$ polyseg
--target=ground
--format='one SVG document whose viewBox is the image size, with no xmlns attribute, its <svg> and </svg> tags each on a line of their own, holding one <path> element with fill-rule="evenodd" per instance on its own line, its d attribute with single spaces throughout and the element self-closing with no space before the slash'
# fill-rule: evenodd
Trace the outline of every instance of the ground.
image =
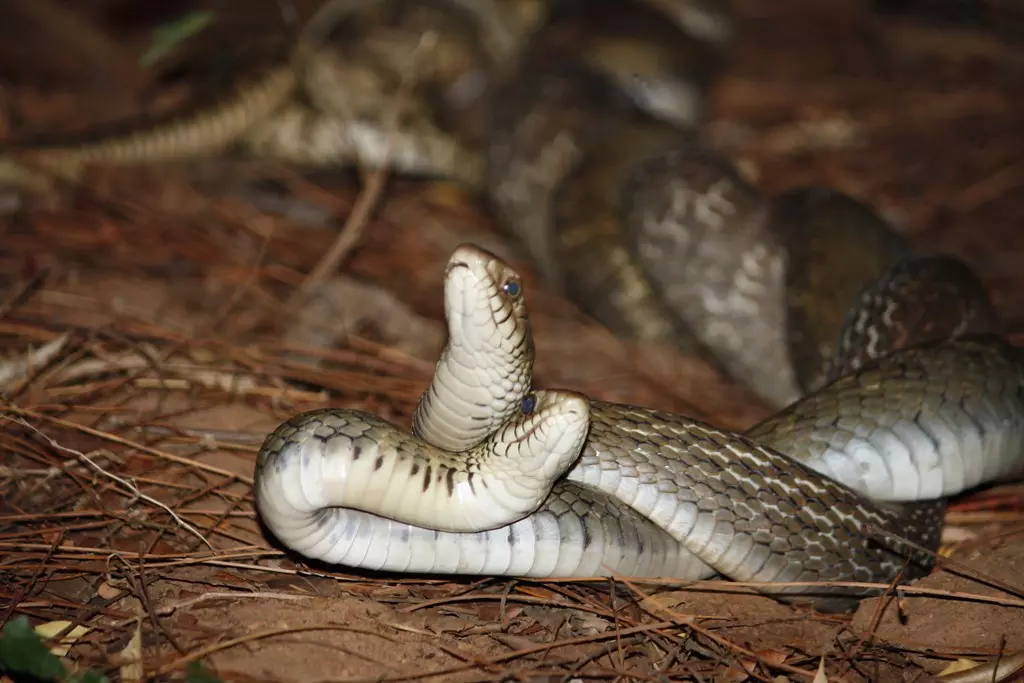
<svg viewBox="0 0 1024 683">
<path fill-rule="evenodd" d="M 295 412 L 329 405 L 363 408 L 406 427 L 443 340 L 442 272 L 453 246 L 470 240 L 509 258 L 525 275 L 538 349 L 537 384 L 574 388 L 599 398 L 683 412 L 738 429 L 767 414 L 750 394 L 696 359 L 628 347 L 546 289 L 478 201 L 450 186 L 395 179 L 386 186 L 369 220 L 340 227 L 365 197 L 349 176 L 306 178 L 279 168 L 281 186 L 333 219 L 323 226 L 262 212 L 235 192 L 211 190 L 186 169 L 101 172 L 53 208 L 30 208 L 3 219 L 1 341 L 4 351 L 5 428 L 0 453 L 0 621 L 25 614 L 36 623 L 65 619 L 89 628 L 68 652 L 69 663 L 138 681 L 119 666 L 141 651 L 147 676 L 176 679 L 195 660 L 226 680 L 773 680 L 812 681 L 822 662 L 829 681 L 925 681 L 959 657 L 976 661 L 1024 649 L 1024 488 L 1004 485 L 956 502 L 947 519 L 944 567 L 894 597 L 865 601 L 854 615 L 818 615 L 714 582 L 688 586 L 599 581 L 555 582 L 370 576 L 299 561 L 267 540 L 253 514 L 250 486 L 256 449 L 266 432 Z M 981 275 L 1017 344 L 1024 324 L 1024 203 L 1022 47 L 983 33 L 874 19 L 852 0 L 833 2 L 737 2 L 741 40 L 725 77 L 715 90 L 707 139 L 742 164 L 767 194 L 808 183 L 831 185 L 878 206 L 922 248 L 959 255 Z M 125 115 L 131 98 L 64 84 L 7 87 L 5 129 L 58 130 Z M 319 307 L 296 313 L 286 303 L 339 236 L 352 245 L 340 255 L 340 279 Z M 298 339 L 285 331 L 333 316 L 339 300 L 362 303 L 361 313 L 346 312 L 346 329 Z"/>
</svg>

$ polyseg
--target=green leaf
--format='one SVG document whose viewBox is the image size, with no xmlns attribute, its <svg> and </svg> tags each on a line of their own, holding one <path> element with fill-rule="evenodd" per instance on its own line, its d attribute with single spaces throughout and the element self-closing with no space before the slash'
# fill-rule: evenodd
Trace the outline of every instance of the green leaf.
<svg viewBox="0 0 1024 683">
<path fill-rule="evenodd" d="M 27 674 L 44 681 L 58 681 L 66 675 L 66 670 L 60 659 L 51 653 L 41 638 L 31 626 L 27 617 L 21 615 L 10 620 L 0 633 L 0 667 L 16 673 Z"/>
<path fill-rule="evenodd" d="M 213 12 L 208 10 L 201 10 L 188 13 L 176 21 L 161 26 L 153 31 L 153 41 L 150 47 L 139 61 L 143 67 L 149 67 L 170 53 L 186 40 L 198 34 L 212 24 L 215 16 Z"/>
<path fill-rule="evenodd" d="M 107 677 L 92 670 L 87 670 L 85 673 L 73 675 L 63 683 L 110 683 Z"/>
<path fill-rule="evenodd" d="M 214 675 L 206 671 L 201 662 L 191 662 L 187 668 L 186 675 L 186 683 L 223 683 L 220 679 Z"/>
</svg>

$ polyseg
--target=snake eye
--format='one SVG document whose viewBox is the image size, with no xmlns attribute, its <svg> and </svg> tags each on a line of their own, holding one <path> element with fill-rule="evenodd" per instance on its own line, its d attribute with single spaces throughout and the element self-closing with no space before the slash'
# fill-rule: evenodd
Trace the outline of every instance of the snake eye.
<svg viewBox="0 0 1024 683">
<path fill-rule="evenodd" d="M 536 398 L 532 393 L 523 398 L 521 405 L 521 411 L 523 415 L 528 416 L 533 413 L 536 407 Z"/>
<path fill-rule="evenodd" d="M 516 280 L 510 279 L 503 284 L 503 291 L 513 298 L 518 297 L 522 290 L 520 283 Z"/>
</svg>

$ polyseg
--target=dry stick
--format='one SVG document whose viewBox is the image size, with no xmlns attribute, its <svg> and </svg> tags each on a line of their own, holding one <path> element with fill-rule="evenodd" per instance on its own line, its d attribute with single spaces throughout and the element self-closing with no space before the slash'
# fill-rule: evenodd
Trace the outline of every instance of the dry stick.
<svg viewBox="0 0 1024 683">
<path fill-rule="evenodd" d="M 100 517 L 101 521 L 67 524 L 51 527 L 33 528 L 15 532 L 0 534 L 0 543 L 9 542 L 17 538 L 38 536 L 44 538 L 57 531 L 81 531 L 106 528 L 113 522 L 138 524 L 147 529 L 153 530 L 166 531 L 167 525 L 144 519 L 135 518 L 128 512 L 95 511 L 91 510 L 82 515 L 71 512 L 64 513 L 25 515 L 0 515 L 0 523 L 11 524 L 27 521 L 51 521 L 62 518 L 86 517 Z M 225 529 L 212 526 L 201 530 L 250 547 L 249 539 L 240 536 L 237 529 Z M 225 517 L 222 511 L 216 510 L 192 509 L 180 510 L 178 512 L 181 517 L 198 516 L 204 521 L 208 518 L 218 518 Z M 250 519 L 255 518 L 255 512 L 246 512 L 241 510 L 226 516 Z M 111 490 L 118 491 L 115 486 L 109 485 Z M 141 478 L 134 481 L 147 481 Z"/>
<path fill-rule="evenodd" d="M 23 452 L 8 443 L 8 448 L 20 453 L 23 457 L 33 460 L 42 460 L 48 464 L 53 461 L 48 469 L 53 472 L 31 489 L 36 490 L 57 475 L 62 474 L 71 480 L 81 491 L 82 495 L 89 496 L 102 509 L 106 509 L 98 490 L 80 477 L 89 474 L 90 468 L 83 463 L 71 463 L 51 454 L 41 452 L 37 454 L 34 449 L 38 445 L 33 439 L 31 432 L 24 439 L 20 436 L 11 436 L 10 440 L 19 445 L 23 442 L 31 443 L 33 450 Z M 81 502 L 81 497 L 75 496 L 73 502 L 70 498 L 56 499 L 54 507 L 59 507 L 69 504 L 77 504 Z M 108 530 L 111 525 L 108 518 L 108 523 L 103 526 Z M 83 472 L 76 471 L 80 465 Z M 117 458 L 111 458 L 115 463 Z M 111 515 L 116 521 L 116 515 Z M 118 525 L 115 520 L 114 525 Z"/>
<path fill-rule="evenodd" d="M 122 385 L 128 385 L 133 382 L 138 382 L 139 377 L 145 368 L 150 367 L 155 371 L 159 372 L 161 364 L 166 363 L 168 359 L 188 346 L 189 339 L 183 337 L 176 343 L 172 343 L 170 347 L 161 354 L 153 349 L 152 358 L 148 348 L 143 348 L 143 345 L 138 345 L 136 351 L 147 363 L 134 374 L 123 378 L 121 382 Z M 252 482 L 251 477 L 243 477 L 222 471 L 217 471 L 218 474 L 243 481 L 251 486 Z M 149 451 L 149 449 L 136 445 L 135 447 L 145 452 L 148 451 L 159 456 L 172 461 L 176 460 L 168 454 L 164 454 L 157 451 Z M 188 464 L 202 468 L 199 463 L 195 463 L 189 460 L 183 458 L 177 461 L 183 464 Z M 259 256 L 261 259 L 264 252 L 261 251 Z M 78 427 L 84 431 L 89 428 Z M 108 435 L 103 438 L 110 438 L 112 435 Z M 248 285 L 243 283 L 242 288 Z"/>
<path fill-rule="evenodd" d="M 442 643 L 434 643 L 435 647 L 446 654 L 464 663 L 475 665 L 482 670 L 489 676 L 491 680 L 503 681 L 510 680 L 515 680 L 516 676 L 505 667 L 499 667 L 486 660 L 482 660 L 471 653 L 465 653 L 460 651 L 454 647 L 448 646 Z M 433 635 L 426 631 L 422 631 L 422 635 Z M 502 642 L 501 639 L 495 638 L 498 642 Z"/>
<path fill-rule="evenodd" d="M 388 165 L 392 150 L 392 139 L 390 135 L 385 143 L 385 147 L 379 166 L 369 177 L 338 237 L 327 253 L 313 269 L 289 300 L 288 308 L 296 311 L 315 289 L 336 269 L 338 265 L 359 241 L 369 221 L 370 214 L 378 203 L 388 176 Z M 412 73 L 406 72 L 401 77 L 397 91 L 397 97 L 402 97 L 412 85 Z M 398 107 L 396 106 L 389 112 L 387 124 L 388 129 L 393 130 L 397 127 Z M 428 34 L 423 34 L 414 52 L 414 57 L 424 49 L 428 43 Z M 336 18 L 331 11 L 326 11 L 320 21 L 329 23 Z M 320 26 L 317 31 L 322 30 L 324 26 Z M 309 27 L 316 22 L 310 22 Z"/>
<path fill-rule="evenodd" d="M 370 177 L 358 198 L 338 237 L 326 254 L 318 263 L 290 298 L 286 307 L 291 310 L 297 310 L 315 289 L 335 270 L 338 265 L 360 240 L 371 213 L 376 206 L 382 194 L 387 177 L 386 163 L 390 156 L 390 143 L 388 143 L 381 166 Z"/>
<path fill-rule="evenodd" d="M 369 635 L 373 635 L 386 640 L 394 642 L 392 638 L 365 630 L 337 625 L 315 625 L 317 626 L 294 627 L 263 631 L 247 635 L 202 648 L 161 667 L 151 675 L 154 679 L 161 677 L 199 660 L 211 654 L 250 642 L 280 635 L 287 635 L 295 633 L 317 631 L 339 631 Z"/>
<path fill-rule="evenodd" d="M 210 516 L 214 517 L 214 521 L 205 526 L 204 533 L 211 535 L 221 534 L 232 540 L 241 542 L 241 539 L 232 537 L 232 535 L 219 527 L 227 518 L 228 513 L 241 502 L 242 498 L 234 498 L 226 509 Z M 215 493 L 225 483 L 222 481 L 213 483 L 201 488 L 189 487 L 190 493 L 183 498 L 179 498 L 174 504 L 174 507 L 180 510 L 181 506 L 186 505 L 206 496 Z M 154 548 L 166 529 L 165 525 L 159 533 L 155 535 L 150 544 L 150 551 Z M 185 516 L 188 512 L 180 511 L 180 515 Z M 194 549 L 190 546 L 186 546 L 190 550 Z"/>
<path fill-rule="evenodd" d="M 483 667 L 482 664 L 492 666 L 533 654 L 547 654 L 556 649 L 571 646 L 602 642 L 612 638 L 652 632 L 676 626 L 673 622 L 664 621 L 646 625 L 642 625 L 622 630 L 618 634 L 606 633 L 571 638 L 526 648 L 502 655 L 497 656 L 483 663 L 472 663 L 431 671 L 391 678 L 365 679 L 366 683 L 373 681 L 377 683 L 397 683 L 439 676 L 446 676 Z M 348 683 L 357 683 L 356 680 Z"/>
<path fill-rule="evenodd" d="M 274 224 L 270 223 L 271 228 L 265 232 L 258 253 L 254 256 L 254 261 L 248 269 L 244 281 L 239 284 L 223 303 L 206 326 L 212 332 L 216 332 L 220 327 L 230 312 L 243 296 L 255 287 L 259 272 L 259 265 L 264 261 L 273 232 Z"/>
<path fill-rule="evenodd" d="M 829 582 L 740 582 L 715 580 L 686 582 L 643 578 L 634 582 L 646 584 L 675 587 L 681 590 L 713 592 L 718 593 L 736 593 L 766 597 L 772 588 L 779 589 L 793 587 L 822 588 L 827 587 L 858 588 L 885 590 L 890 584 L 839 581 Z M 896 586 L 894 590 L 902 595 L 913 595 L 955 599 L 1024 609 L 1024 600 L 1020 600 L 995 596 L 910 586 Z M 402 609 L 410 612 L 426 607 L 453 602 L 476 600 L 493 600 L 499 597 L 491 595 L 474 595 L 470 594 L 431 600 Z M 571 578 L 545 579 L 552 583 L 583 583 L 607 580 L 603 577 L 577 577 Z M 251 567 L 255 569 L 266 570 L 262 567 Z M 76 546 L 73 550 L 82 550 Z"/>
<path fill-rule="evenodd" d="M 295 602 L 317 599 L 319 596 L 267 591 L 250 592 L 234 591 L 215 591 L 206 593 L 176 602 L 157 606 L 156 613 L 162 616 L 168 616 L 180 609 L 187 608 L 206 601 L 224 599 L 236 600 L 243 599 L 270 599 Z"/>
<path fill-rule="evenodd" d="M 610 618 L 614 616 L 607 607 L 599 604 L 593 605 L 584 604 L 574 605 L 567 603 L 560 603 L 549 598 L 518 594 L 509 594 L 506 590 L 499 594 L 466 594 L 428 600 L 397 609 L 398 613 L 411 613 L 426 608 L 464 602 L 484 602 L 498 600 L 501 609 L 506 611 L 508 602 L 524 604 L 559 607 L 570 607 L 576 610 Z M 503 628 L 508 624 L 502 623 Z"/>
<path fill-rule="evenodd" d="M 1024 600 L 1007 598 L 939 589 L 909 586 L 897 586 L 893 589 L 902 596 L 926 596 L 961 600 L 998 605 L 1006 607 L 1024 608 Z M 748 582 L 723 582 L 722 590 L 727 585 L 741 588 L 746 587 L 757 589 L 756 594 L 768 593 L 771 587 L 831 587 L 866 588 L 884 590 L 888 588 L 888 584 L 838 581 L 834 582 L 796 582 L 774 583 Z M 735 592 L 726 589 L 715 592 Z"/>
<path fill-rule="evenodd" d="M 482 599 L 500 599 L 503 611 L 506 602 L 510 600 L 515 602 L 548 606 L 565 607 L 594 614 L 615 620 L 617 633 L 616 642 L 621 646 L 623 642 L 621 629 L 618 621 L 620 616 L 613 606 L 611 609 L 602 605 L 579 604 L 575 605 L 563 605 L 543 597 L 516 595 L 509 595 L 506 590 L 500 595 L 468 595 L 452 596 L 419 603 L 399 610 L 401 612 L 408 613 L 429 606 L 434 606 L 445 603 L 471 601 Z M 637 626 L 633 619 L 627 618 L 633 627 Z M 694 630 L 704 634 L 704 631 L 697 626 Z M 684 621 L 684 625 L 689 625 L 689 621 Z M 726 663 L 723 659 L 722 663 Z"/>
<path fill-rule="evenodd" d="M 947 515 L 947 524 L 953 526 L 961 526 L 1024 521 L 1024 511 L 988 511 L 981 509 L 979 503 L 979 509 L 975 510 L 963 507 L 963 511 L 953 511 Z M 1020 494 L 1006 495 L 1003 500 L 1014 503 L 1021 498 Z M 977 539 L 972 538 L 958 543 L 960 547 Z M 985 499 L 984 504 L 988 505 L 990 501 Z"/>
<path fill-rule="evenodd" d="M 1011 164 L 1001 168 L 958 193 L 951 202 L 952 208 L 966 214 L 980 206 L 992 201 L 1009 192 L 1024 185 L 1024 163 Z"/>
<path fill-rule="evenodd" d="M 66 532 L 85 531 L 104 528 L 111 522 L 108 518 L 99 521 L 68 525 L 51 526 L 40 528 L 24 528 L 20 530 L 0 534 L 0 541 L 12 541 L 13 539 L 37 536 L 44 538 L 55 533 Z M 0 524 L 7 525 L 14 525 L 17 515 L 11 516 L 0 516 Z M 33 515 L 35 519 L 46 519 L 46 515 Z M 105 518 L 108 516 L 102 513 L 101 516 Z"/>
<path fill-rule="evenodd" d="M 221 468 L 182 457 L 140 444 L 107 432 L 42 413 L 13 406 L 7 406 L 8 411 L 24 417 L 48 421 L 54 424 L 93 436 L 163 459 L 236 480 L 251 486 L 253 482 L 252 478 Z"/>
<path fill-rule="evenodd" d="M 258 546 L 243 546 L 214 555 L 198 556 L 193 553 L 149 553 L 147 559 L 151 568 L 210 561 L 215 559 L 238 558 L 281 557 L 284 552 Z M 65 559 L 76 559 L 89 560 L 99 556 L 106 557 L 115 555 L 126 558 L 138 559 L 139 553 L 100 547 L 71 545 L 73 546 L 61 546 L 57 549 Z M 9 554 L 18 553 L 23 556 L 32 555 L 31 550 L 47 551 L 51 544 L 35 543 L 8 543 L 0 542 L 0 550 L 6 550 Z M 240 568 L 256 569 L 266 571 L 275 571 L 270 568 L 256 566 L 240 565 Z M 157 562 L 152 562 L 153 557 L 161 559 Z M 299 573 L 293 570 L 289 574 Z"/>
<path fill-rule="evenodd" d="M 675 610 L 669 607 L 661 607 L 664 611 L 678 620 L 678 626 L 688 628 L 706 637 L 729 650 L 734 654 L 739 654 L 771 667 L 804 677 L 810 680 L 815 678 L 814 673 L 784 663 L 774 664 L 766 663 L 757 653 L 716 634 L 712 631 L 696 624 L 692 617 L 680 614 Z M 625 578 L 619 579 L 635 593 L 650 601 L 652 596 L 640 590 L 636 584 Z"/>
<path fill-rule="evenodd" d="M 224 559 L 243 557 L 254 558 L 281 557 L 285 553 L 255 544 L 220 552 L 211 557 L 184 556 L 180 554 L 162 554 L 157 562 L 149 561 L 150 568 L 197 564 L 206 564 L 236 569 L 288 575 L 314 576 L 345 582 L 364 582 L 363 578 L 302 569 L 290 569 L 232 562 Z M 675 586 L 682 589 L 721 593 L 738 593 L 762 596 L 772 588 L 803 587 L 813 588 L 832 587 L 875 589 L 885 591 L 890 584 L 863 582 L 745 582 L 703 581 L 681 582 L 677 580 L 662 580 L 645 578 L 640 582 L 652 585 Z M 960 600 L 1020 609 L 1024 609 L 1024 600 L 956 591 L 910 586 L 896 586 L 895 591 L 902 596 L 918 596 Z M 427 601 L 402 609 L 411 612 L 425 607 L 452 602 L 500 599 L 501 596 L 464 594 Z M 110 554 L 110 549 L 76 546 L 56 548 L 67 557 L 87 559 L 96 554 Z M 590 583 L 608 580 L 603 577 L 569 577 L 546 579 L 547 583 Z M 49 550 L 50 544 L 19 543 L 15 546 L 0 542 L 0 550 Z M 431 585 L 445 583 L 442 579 L 422 579 L 417 584 Z M 119 552 L 123 557 L 138 557 L 135 553 Z M 520 601 L 524 598 L 511 596 L 507 599 Z"/>
<path fill-rule="evenodd" d="M 439 670 L 422 672 L 405 676 L 366 679 L 375 683 L 396 683 L 452 674 L 472 670 L 485 665 L 494 665 L 521 657 L 525 655 L 543 653 L 558 648 L 573 645 L 605 641 L 613 636 L 608 633 L 590 635 L 544 644 L 495 657 L 484 663 L 470 663 Z M 302 627 L 270 630 L 251 634 L 200 649 L 159 668 L 152 676 L 157 677 L 163 676 L 215 652 L 256 640 L 287 634 L 309 631 L 334 631 L 363 632 L 356 629 L 330 625 Z M 621 635 L 628 635 L 672 627 L 674 622 L 659 622 L 624 630 Z M 371 634 L 390 640 L 391 639 L 379 634 Z"/>
<path fill-rule="evenodd" d="M 144 571 L 145 558 L 140 554 L 137 571 L 137 596 L 142 603 L 150 620 L 156 631 L 162 634 L 178 653 L 184 655 L 186 651 L 159 617 L 153 606 L 148 589 Z M 124 558 L 120 558 L 127 568 L 129 580 L 131 580 L 131 565 Z"/>
<path fill-rule="evenodd" d="M 8 313 L 16 309 L 27 301 L 42 287 L 51 270 L 47 267 L 39 270 L 27 279 L 16 284 L 14 291 L 8 294 L 0 304 L 0 319 L 6 317 Z"/>
<path fill-rule="evenodd" d="M 895 592 L 896 588 L 902 583 L 902 579 L 910 565 L 909 557 L 898 574 L 893 578 L 885 592 L 878 601 L 869 624 L 869 628 L 864 630 L 854 647 L 849 649 L 845 654 L 842 661 L 848 666 L 855 668 L 856 664 L 853 660 L 854 653 L 859 653 L 870 637 L 874 635 L 880 623 L 885 610 L 893 600 L 897 600 L 897 609 L 902 611 L 902 607 L 899 603 L 899 597 Z"/>
<path fill-rule="evenodd" d="M 610 602 L 609 611 L 612 616 L 615 631 L 618 634 L 621 628 L 620 615 L 619 610 L 616 605 L 616 596 L 615 581 L 614 577 L 608 577 L 609 597 Z M 620 669 L 624 667 L 624 655 L 622 638 L 617 635 L 616 640 L 616 652 L 618 655 L 618 659 L 617 663 Z"/>
<path fill-rule="evenodd" d="M 38 579 L 47 563 L 59 547 L 65 533 L 62 529 L 57 535 L 55 539 L 43 560 L 37 568 L 29 583 L 23 587 L 18 596 L 12 600 L 0 618 L 0 626 L 5 625 L 22 599 L 26 596 Z"/>
<path fill-rule="evenodd" d="M 9 524 L 16 524 L 56 520 L 98 517 L 106 518 L 112 515 L 109 511 L 88 509 L 47 513 L 32 513 L 0 515 L 0 523 Z M 104 522 L 83 522 L 77 525 L 71 525 L 63 524 L 58 527 L 48 527 L 26 531 L 0 534 L 0 541 L 7 540 L 27 535 L 43 534 L 61 529 L 72 530 L 79 530 L 93 528 Z M 210 510 L 202 508 L 189 508 L 178 513 L 183 515 L 214 516 L 222 512 L 219 510 Z M 241 511 L 231 513 L 231 517 L 240 517 L 253 518 L 256 513 Z M 158 481 L 139 478 L 135 480 L 150 483 L 164 483 Z M 188 488 L 181 484 L 179 488 Z"/>
<path fill-rule="evenodd" d="M 214 548 L 202 535 L 198 530 L 179 516 L 171 507 L 140 491 L 136 486 L 126 479 L 107 471 L 83 453 L 74 449 L 64 446 L 42 431 L 22 418 L 12 419 L 4 416 L 4 419 L 20 424 L 41 437 L 52 447 L 58 450 L 74 456 L 89 466 L 100 475 L 110 478 L 124 487 L 137 497 L 165 511 L 184 529 L 199 538 L 210 550 L 215 552 Z"/>
</svg>

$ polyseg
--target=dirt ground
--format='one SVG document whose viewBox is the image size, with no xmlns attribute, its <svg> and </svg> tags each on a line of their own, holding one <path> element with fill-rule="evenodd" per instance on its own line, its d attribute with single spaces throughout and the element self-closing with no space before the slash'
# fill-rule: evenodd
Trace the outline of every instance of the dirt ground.
<svg viewBox="0 0 1024 683">
<path fill-rule="evenodd" d="M 148 678 L 181 679 L 188 663 L 200 661 L 224 680 L 325 681 L 813 680 L 821 665 L 830 681 L 927 681 L 957 659 L 980 661 L 1024 649 L 1024 486 L 1006 485 L 955 502 L 947 520 L 944 567 L 892 598 L 866 600 L 854 615 L 819 615 L 713 582 L 694 585 L 373 576 L 302 562 L 269 542 L 254 518 L 250 487 L 256 450 L 265 433 L 296 412 L 330 405 L 362 408 L 406 427 L 443 342 L 442 272 L 453 247 L 470 240 L 507 258 L 525 275 L 537 343 L 537 384 L 570 387 L 599 398 L 683 412 L 738 429 L 767 414 L 749 393 L 697 359 L 620 343 L 540 282 L 477 200 L 448 185 L 392 178 L 366 224 L 341 228 L 361 199 L 359 184 L 347 173 L 301 177 L 295 170 L 273 169 L 292 209 L 286 216 L 262 210 L 223 178 L 246 173 L 246 165 L 220 162 L 199 169 L 166 168 L 96 172 L 84 188 L 68 188 L 57 207 L 25 207 L 2 221 L 0 332 L 5 425 L 0 439 L 0 623 L 22 613 L 37 623 L 64 619 L 88 627 L 67 655 L 74 665 L 138 681 L 119 666 L 141 652 Z M 1024 341 L 1024 93 L 1024 47 L 980 32 L 904 20 L 880 22 L 852 0 L 764 2 L 745 0 L 737 4 L 741 36 L 728 72 L 716 88 L 706 138 L 749 170 L 767 194 L 808 183 L 830 185 L 876 205 L 923 248 L 957 254 L 979 272 L 1017 344 Z M 101 83 L 70 83 L 64 67 L 3 89 L 3 132 L 74 130 L 137 113 L 144 78 L 108 98 Z M 296 313 L 285 304 L 341 233 L 355 242 L 317 305 Z M 157 104 L 170 107 L 180 95 L 172 88 Z M 265 2 L 256 15 L 274 17 L 276 3 Z"/>
</svg>

